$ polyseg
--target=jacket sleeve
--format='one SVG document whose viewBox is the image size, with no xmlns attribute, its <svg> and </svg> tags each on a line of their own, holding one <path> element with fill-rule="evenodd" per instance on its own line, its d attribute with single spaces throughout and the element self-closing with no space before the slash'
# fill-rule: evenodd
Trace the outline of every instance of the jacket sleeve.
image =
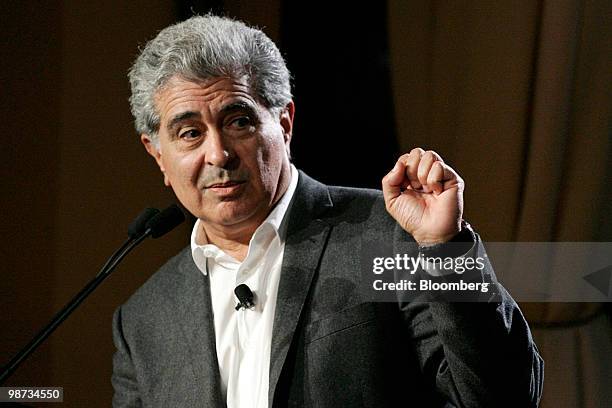
<svg viewBox="0 0 612 408">
<path fill-rule="evenodd" d="M 113 407 L 141 407 L 142 403 L 136 377 L 134 366 L 131 359 L 130 351 L 123 334 L 122 315 L 121 306 L 114 313 L 112 326 L 113 330 L 113 339 L 116 349 L 113 359 L 113 371 L 111 380 L 114 390 L 112 402 Z"/>
<path fill-rule="evenodd" d="M 422 373 L 426 379 L 439 394 L 458 407 L 537 407 L 542 393 L 544 364 L 539 354 L 526 321 L 518 306 L 509 294 L 497 281 L 478 235 L 474 234 L 475 240 L 473 252 L 485 260 L 483 269 L 475 271 L 477 276 L 458 275 L 464 280 L 489 282 L 489 292 L 486 298 L 480 297 L 454 301 L 429 293 L 423 293 L 417 298 L 400 304 L 409 338 L 416 353 Z M 448 281 L 457 278 L 456 274 L 449 276 L 427 277 L 434 281 Z"/>
</svg>

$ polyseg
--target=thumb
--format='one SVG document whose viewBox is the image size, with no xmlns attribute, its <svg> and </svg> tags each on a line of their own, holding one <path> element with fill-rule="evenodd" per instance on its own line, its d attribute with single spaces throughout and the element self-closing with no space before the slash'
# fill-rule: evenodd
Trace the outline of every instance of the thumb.
<svg viewBox="0 0 612 408">
<path fill-rule="evenodd" d="M 388 206 L 389 201 L 399 196 L 401 193 L 402 186 L 406 177 L 405 173 L 406 167 L 402 161 L 398 160 L 395 165 L 393 169 L 383 178 L 382 183 L 383 196 Z"/>
</svg>

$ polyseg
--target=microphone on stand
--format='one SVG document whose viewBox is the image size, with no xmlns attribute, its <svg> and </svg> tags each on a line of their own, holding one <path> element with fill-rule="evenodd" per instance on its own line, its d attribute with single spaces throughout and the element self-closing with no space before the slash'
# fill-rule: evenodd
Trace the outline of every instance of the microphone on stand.
<svg viewBox="0 0 612 408">
<path fill-rule="evenodd" d="M 144 234 L 147 228 L 147 223 L 155 216 L 160 213 L 160 210 L 153 208 L 145 208 L 132 222 L 128 227 L 128 237 L 132 239 L 136 239 L 142 234 Z"/>
<path fill-rule="evenodd" d="M 99 285 L 116 267 L 125 256 L 137 245 L 150 235 L 154 238 L 159 238 L 183 222 L 185 218 L 183 213 L 178 206 L 172 205 L 162 211 L 152 208 L 145 209 L 130 225 L 128 229 L 128 238 L 118 250 L 109 258 L 100 271 L 60 312 L 56 314 L 50 322 L 5 366 L 0 377 L 0 384 L 4 383 L 22 362 L 58 327 Z"/>
<path fill-rule="evenodd" d="M 127 247 L 131 244 L 133 240 L 138 239 L 138 237 L 145 233 L 147 223 L 156 215 L 160 213 L 160 210 L 153 208 L 145 208 L 130 224 L 128 227 L 128 238 L 117 251 L 115 251 L 102 267 L 97 276 L 101 275 L 106 271 L 108 267 L 119 255 L 125 251 Z"/>
</svg>

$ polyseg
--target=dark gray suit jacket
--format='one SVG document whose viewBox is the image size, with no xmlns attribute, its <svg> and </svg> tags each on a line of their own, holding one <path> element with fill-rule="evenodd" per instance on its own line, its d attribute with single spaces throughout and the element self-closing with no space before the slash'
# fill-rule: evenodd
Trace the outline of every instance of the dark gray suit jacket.
<svg viewBox="0 0 612 408">
<path fill-rule="evenodd" d="M 430 302 L 427 296 L 404 302 L 389 303 L 371 302 L 360 288 L 365 275 L 361 273 L 360 254 L 372 243 L 392 242 L 396 250 L 417 251 L 417 245 L 386 212 L 381 193 L 377 191 L 326 186 L 300 173 L 289 221 L 272 338 L 269 384 L 270 407 L 461 407 L 536 407 L 542 390 L 543 364 L 526 323 L 517 305 L 502 287 L 497 285 L 498 298 L 486 303 Z M 112 381 L 115 391 L 113 405 L 117 407 L 225 407 L 221 392 L 208 278 L 201 273 L 193 262 L 190 249 L 186 248 L 154 274 L 114 315 L 113 334 L 116 349 Z"/>
</svg>

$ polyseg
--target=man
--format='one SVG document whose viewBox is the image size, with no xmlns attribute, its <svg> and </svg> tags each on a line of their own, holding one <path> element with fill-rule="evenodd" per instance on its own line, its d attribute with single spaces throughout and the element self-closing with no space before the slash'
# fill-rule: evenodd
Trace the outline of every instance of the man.
<svg viewBox="0 0 612 408">
<path fill-rule="evenodd" d="M 415 149 L 401 157 L 382 181 L 383 192 L 324 186 L 296 169 L 288 160 L 294 113 L 287 69 L 277 48 L 262 32 L 230 19 L 207 15 L 170 26 L 146 45 L 130 71 L 132 111 L 144 146 L 158 164 L 166 185 L 172 188 L 183 206 L 197 218 L 189 247 L 167 263 L 114 314 L 113 326 L 116 349 L 113 372 L 114 406 L 273 407 L 297 406 L 320 407 L 537 406 L 541 393 L 543 365 L 525 321 L 513 300 L 491 277 L 490 267 L 477 272 L 476 280 L 492 282 L 498 296 L 485 303 L 435 301 L 428 294 L 399 302 L 374 302 L 361 288 L 366 279 L 360 270 L 360 254 L 373 242 L 389 242 L 407 252 L 442 253 L 450 251 L 451 242 L 463 242 L 473 252 L 483 251 L 477 236 L 462 219 L 464 180 L 434 152 Z M 236 307 L 235 287 L 245 283 L 255 295 L 253 308 Z"/>
</svg>

